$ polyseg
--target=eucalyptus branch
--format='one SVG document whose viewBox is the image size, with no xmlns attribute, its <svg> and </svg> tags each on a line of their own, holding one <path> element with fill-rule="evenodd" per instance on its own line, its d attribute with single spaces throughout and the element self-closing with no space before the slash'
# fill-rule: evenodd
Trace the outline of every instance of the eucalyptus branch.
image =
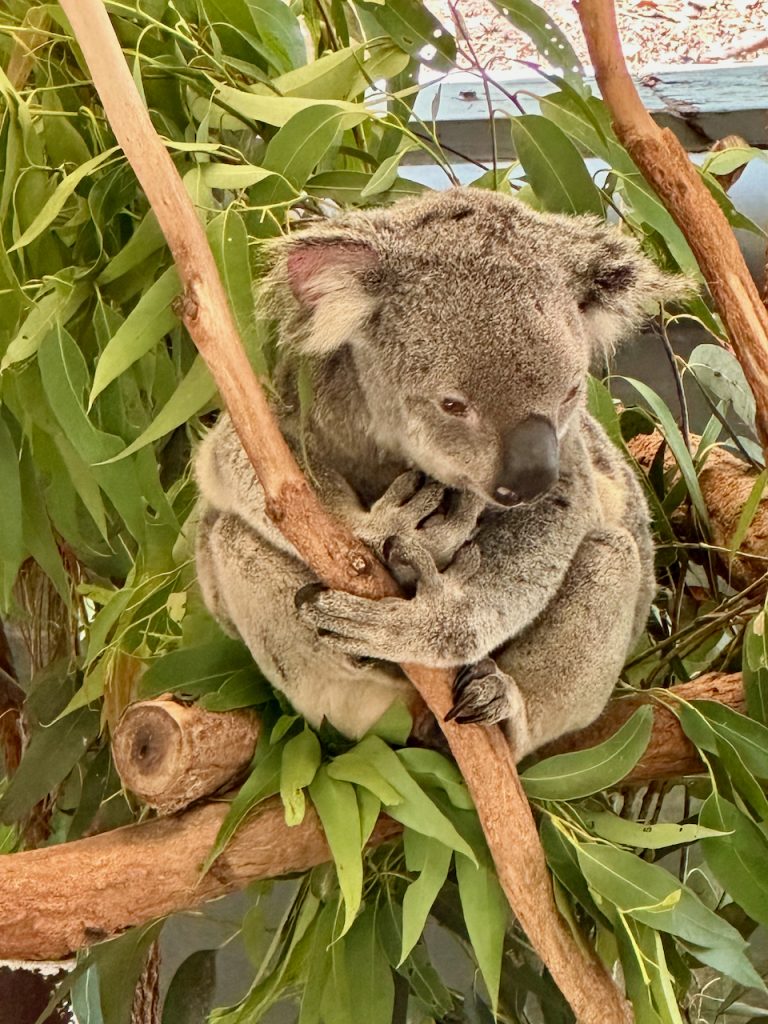
<svg viewBox="0 0 768 1024">
<path fill-rule="evenodd" d="M 682 231 L 695 256 L 756 400 L 756 427 L 764 450 L 768 450 L 768 313 L 749 272 L 734 234 L 716 201 L 703 182 L 682 146 L 670 130 L 659 128 L 646 110 L 626 66 L 619 37 L 613 0 L 577 0 L 576 5 L 599 87 L 611 115 L 617 136 Z"/>
</svg>

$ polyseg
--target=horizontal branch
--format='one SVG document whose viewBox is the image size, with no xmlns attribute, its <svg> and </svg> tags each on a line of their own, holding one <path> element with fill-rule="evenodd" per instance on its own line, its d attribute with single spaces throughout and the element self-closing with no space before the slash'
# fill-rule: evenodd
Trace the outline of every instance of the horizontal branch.
<svg viewBox="0 0 768 1024">
<path fill-rule="evenodd" d="M 192 908 L 258 880 L 307 870 L 330 859 L 328 847 L 315 813 L 310 807 L 301 826 L 286 826 L 282 806 L 278 800 L 269 800 L 246 821 L 208 873 L 201 877 L 200 868 L 212 846 L 229 805 L 223 802 L 200 805 L 175 816 L 126 827 L 75 842 L 0 857 L 0 957 L 31 960 L 54 959 L 164 915 Z M 629 784 L 699 772 L 703 767 L 672 713 L 655 702 L 653 732 L 644 757 L 625 779 Z M 651 693 L 613 700 L 596 724 L 549 747 L 544 754 L 589 747 L 611 736 L 640 704 L 655 700 Z M 674 688 L 672 692 L 688 699 L 714 699 L 743 711 L 741 676 L 712 674 Z M 401 825 L 382 815 L 373 834 L 370 846 L 399 834 Z"/>
<path fill-rule="evenodd" d="M 246 821 L 207 874 L 201 877 L 200 868 L 211 849 L 229 806 L 225 803 L 204 804 L 178 815 L 126 827 L 77 841 L 0 857 L 0 957 L 6 959 L 59 959 L 71 952 L 120 933 L 129 928 L 175 912 L 186 910 L 245 886 L 250 881 L 305 871 L 330 859 L 329 849 L 315 811 L 309 807 L 302 824 L 290 828 L 285 824 L 282 803 L 269 799 Z M 402 826 L 383 816 L 377 825 L 370 843 L 379 843 L 399 832 Z"/>
<path fill-rule="evenodd" d="M 613 699 L 600 717 L 589 727 L 561 738 L 540 751 L 541 756 L 586 749 L 604 741 L 616 732 L 640 706 L 652 704 L 654 709 L 653 728 L 645 753 L 623 781 L 628 784 L 640 784 L 654 780 L 678 777 L 704 771 L 704 766 L 694 746 L 685 735 L 674 713 L 658 701 L 658 691 L 649 691 Z M 691 682 L 677 685 L 666 691 L 686 700 L 714 700 L 741 712 L 746 711 L 741 674 L 708 673 Z"/>
</svg>

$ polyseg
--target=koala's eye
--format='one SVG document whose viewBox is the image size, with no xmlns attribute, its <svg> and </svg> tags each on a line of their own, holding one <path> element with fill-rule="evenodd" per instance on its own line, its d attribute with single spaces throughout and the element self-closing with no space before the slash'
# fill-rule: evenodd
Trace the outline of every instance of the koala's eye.
<svg viewBox="0 0 768 1024">
<path fill-rule="evenodd" d="M 574 400 L 578 394 L 580 390 L 580 382 L 572 386 L 568 392 L 565 398 L 565 403 L 568 403 Z"/>
<path fill-rule="evenodd" d="M 450 397 L 444 397 L 440 403 L 442 410 L 450 415 L 459 417 L 467 415 L 468 405 L 463 401 L 459 399 Z"/>
</svg>

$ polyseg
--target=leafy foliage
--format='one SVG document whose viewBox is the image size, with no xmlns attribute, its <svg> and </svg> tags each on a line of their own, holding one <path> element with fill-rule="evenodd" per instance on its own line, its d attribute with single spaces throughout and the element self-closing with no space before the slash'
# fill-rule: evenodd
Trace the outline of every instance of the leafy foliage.
<svg viewBox="0 0 768 1024">
<path fill-rule="evenodd" d="M 55 661 L 30 642 L 26 716 L 31 736 L 21 764 L 0 797 L 0 851 L 23 846 L 27 817 L 46 799 L 50 843 L 135 820 L 140 811 L 119 787 L 108 749 L 108 733 L 129 701 L 174 690 L 216 711 L 257 705 L 266 727 L 247 779 L 233 799 L 207 867 L 259 802 L 280 793 L 289 825 L 302 820 L 308 796 L 322 820 L 336 862 L 289 884 L 291 899 L 267 946 L 261 908 L 269 886 L 256 886 L 238 930 L 258 969 L 239 1004 L 211 1011 L 217 1024 L 252 1023 L 283 1000 L 297 1003 L 300 1024 L 347 1024 L 364 1008 L 370 1021 L 571 1022 L 573 1017 L 507 911 L 469 795 L 454 765 L 440 753 L 404 747 L 410 724 L 394 711 L 357 745 L 309 729 L 275 696 L 241 644 L 223 637 L 195 592 L 191 548 L 195 495 L 188 458 L 219 404 L 212 380 L 175 314 L 179 283 L 154 217 L 113 137 L 59 6 L 7 0 L 1 30 L 0 188 L 0 600 L 7 620 L 29 638 L 40 610 L 30 595 L 45 590 L 69 631 Z M 626 668 L 621 688 L 656 687 L 706 761 L 707 776 L 635 792 L 620 785 L 649 740 L 649 711 L 638 712 L 614 738 L 591 750 L 539 761 L 524 772 L 564 917 L 610 968 L 619 962 L 640 1024 L 692 1021 L 731 1024 L 766 1016 L 758 950 L 768 928 L 768 895 L 762 875 L 768 818 L 768 648 L 760 585 L 736 591 L 728 575 L 766 485 L 760 475 L 728 550 L 713 546 L 699 478 L 713 445 L 724 439 L 762 468 L 754 436 L 754 404 L 716 316 L 698 296 L 674 316 L 662 310 L 662 332 L 677 320 L 696 321 L 713 339 L 672 369 L 700 390 L 712 414 L 697 450 L 690 445 L 684 408 L 679 419 L 644 382 L 631 381 L 642 405 L 618 409 L 605 383 L 592 382 L 592 408 L 619 447 L 657 427 L 675 462 L 665 469 L 662 454 L 643 478 L 657 531 L 661 589 L 644 646 Z M 455 180 L 433 124 L 411 117 L 421 67 L 439 76 L 454 67 L 462 44 L 417 0 L 350 2 L 318 0 L 128 0 L 107 4 L 138 87 L 203 220 L 251 362 L 266 381 L 274 360 L 267 326 L 254 316 L 251 299 L 265 241 L 287 229 L 293 217 L 320 217 L 337 205 L 383 204 L 424 189 L 404 166 L 415 151 Z M 699 278 L 688 243 L 617 141 L 604 106 L 585 84 L 571 47 L 544 10 L 529 0 L 495 4 L 557 70 L 538 115 L 515 116 L 508 124 L 520 162 L 485 168 L 475 185 L 510 191 L 542 210 L 619 216 L 663 267 Z M 105 1024 L 124 1022 L 146 948 L 161 926 L 154 924 L 92 949 L 69 980 L 79 1018 Z M 749 718 L 713 704 L 682 704 L 663 691 L 706 670 L 739 667 L 742 651 Z M 168 992 L 163 1021 L 187 1020 L 183 995 L 193 981 L 201 1016 L 210 1012 L 212 950 L 182 965 Z M 714 176 L 765 154 L 746 148 L 711 156 L 700 172 L 734 226 L 757 231 L 734 207 Z M 405 826 L 404 842 L 365 848 L 381 809 Z M 469 979 L 459 982 L 432 949 L 448 935 Z M 594 173 L 584 158 L 598 157 L 604 169 Z"/>
</svg>

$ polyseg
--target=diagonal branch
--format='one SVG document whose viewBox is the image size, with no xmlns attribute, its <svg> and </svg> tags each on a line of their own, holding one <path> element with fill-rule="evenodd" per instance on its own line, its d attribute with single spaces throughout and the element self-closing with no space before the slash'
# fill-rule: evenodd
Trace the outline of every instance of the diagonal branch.
<svg viewBox="0 0 768 1024">
<path fill-rule="evenodd" d="M 366 597 L 378 598 L 396 593 L 395 583 L 360 542 L 322 508 L 291 455 L 245 355 L 202 226 L 170 158 L 154 130 L 134 84 L 101 0 L 61 0 L 111 125 L 154 210 L 177 265 L 185 291 L 181 307 L 183 321 L 209 367 L 265 493 L 269 515 L 325 584 Z M 556 909 L 550 879 L 532 815 L 520 786 L 510 750 L 500 731 L 449 724 L 443 726 L 449 745 L 471 791 L 504 891 L 530 940 L 583 1024 L 624 1024 L 632 1019 L 631 1011 L 595 954 L 578 944 Z M 451 676 L 445 672 L 404 665 L 411 681 L 440 723 L 449 709 Z"/>
<path fill-rule="evenodd" d="M 747 267 L 732 229 L 684 150 L 671 131 L 657 127 L 644 107 L 626 67 L 617 26 L 613 0 L 577 0 L 576 5 L 601 93 L 611 115 L 616 134 L 683 233 L 695 256 L 756 400 L 756 427 L 763 449 L 768 451 L 768 312 Z"/>
</svg>

